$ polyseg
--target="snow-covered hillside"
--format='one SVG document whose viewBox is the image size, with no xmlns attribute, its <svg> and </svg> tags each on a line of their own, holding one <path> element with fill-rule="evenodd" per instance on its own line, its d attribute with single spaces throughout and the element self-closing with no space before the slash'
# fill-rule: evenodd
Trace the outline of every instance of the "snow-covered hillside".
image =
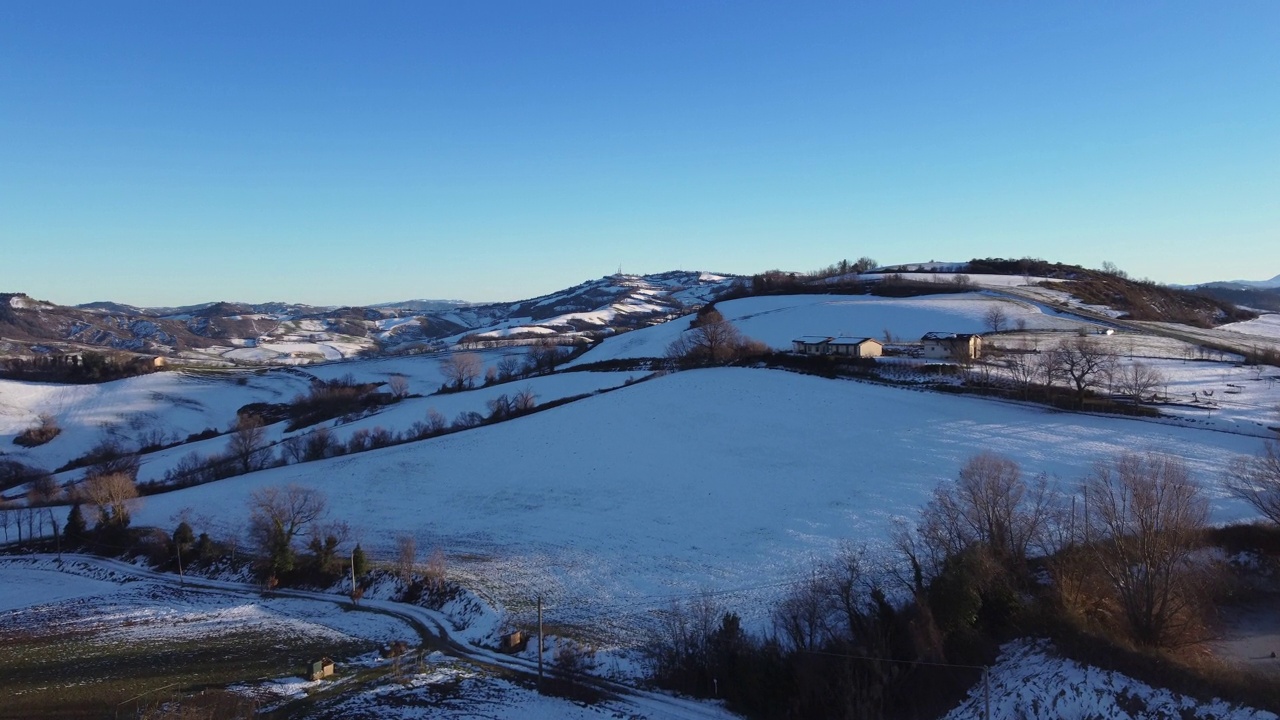
<svg viewBox="0 0 1280 720">
<path fill-rule="evenodd" d="M 677 593 L 752 588 L 725 598 L 759 623 L 760 602 L 783 591 L 777 584 L 805 576 L 812 559 L 826 556 L 841 540 L 881 542 L 896 515 L 914 516 L 937 481 L 952 478 L 964 459 L 983 448 L 1015 457 L 1028 473 L 1054 473 L 1070 488 L 1095 462 L 1125 450 L 1150 449 L 1177 454 L 1210 489 L 1215 521 L 1252 517 L 1251 510 L 1219 489 L 1220 471 L 1233 456 L 1257 451 L 1258 439 L 1129 420 L 1058 413 L 1031 407 L 761 370 L 720 369 L 677 373 L 539 414 L 450 436 L 331 460 L 276 469 L 146 499 L 136 521 L 167 526 L 182 508 L 193 508 L 217 533 L 242 528 L 247 494 L 264 485 L 296 482 L 321 489 L 338 515 L 359 529 L 364 547 L 389 555 L 396 533 L 413 533 L 423 548 L 440 547 L 452 558 L 451 571 L 510 607 L 523 609 L 529 598 L 542 593 L 558 621 L 589 621 L 607 613 L 636 621 Z"/>
<path fill-rule="evenodd" d="M 422 347 L 439 348 L 464 340 L 477 344 L 555 336 L 563 345 L 599 338 L 621 328 L 639 327 L 686 312 L 722 294 L 737 282 L 736 278 L 702 272 L 675 271 L 650 275 L 611 275 L 525 301 L 482 304 L 417 301 L 362 307 L 319 307 L 282 303 L 253 304 L 218 302 L 178 308 L 139 308 L 111 301 L 67 308 L 18 294 L 0 294 L 0 356 L 30 357 L 97 348 L 166 355 L 188 364 L 251 364 L 298 365 Z"/>
<path fill-rule="evenodd" d="M 806 335 L 840 335 L 883 339 L 886 331 L 896 339 L 916 340 L 930 331 L 977 333 L 987 330 L 983 315 L 995 305 L 1005 310 L 1009 328 L 1021 322 L 1027 329 L 1062 331 L 1096 327 L 1094 323 L 1027 301 L 979 292 L 899 298 L 873 296 L 795 295 L 750 297 L 717 303 L 716 309 L 745 335 L 758 340 L 776 349 L 790 349 L 792 339 Z M 677 320 L 665 324 L 638 330 L 608 339 L 576 360 L 576 364 L 628 358 L 663 357 L 668 345 L 689 328 L 687 320 Z"/>
</svg>

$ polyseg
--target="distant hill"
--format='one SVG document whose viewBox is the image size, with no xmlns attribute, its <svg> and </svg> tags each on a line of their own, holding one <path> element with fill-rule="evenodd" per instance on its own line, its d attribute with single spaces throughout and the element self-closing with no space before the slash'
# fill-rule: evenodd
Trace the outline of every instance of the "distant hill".
<svg viewBox="0 0 1280 720">
<path fill-rule="evenodd" d="M 1280 274 L 1268 280 L 1254 281 L 1243 280 L 1223 281 L 1217 281 L 1201 284 L 1195 287 L 1204 288 L 1216 288 L 1237 290 L 1242 289 L 1280 289 Z"/>
<path fill-rule="evenodd" d="M 253 362 L 342 358 L 358 353 L 393 351 L 412 346 L 438 346 L 464 339 L 470 342 L 517 342 L 523 339 L 553 336 L 564 342 L 586 342 L 621 330 L 667 319 L 713 300 L 733 285 L 735 277 L 696 272 L 677 271 L 644 276 L 616 275 L 590 281 L 550 294 L 518 302 L 477 304 L 451 300 L 413 300 L 362 307 L 320 307 L 282 302 L 252 304 L 220 301 L 180 307 L 142 308 L 106 300 L 77 306 L 62 306 L 17 293 L 0 293 L 0 357 L 27 356 L 92 349 Z"/>
<path fill-rule="evenodd" d="M 247 303 L 221 301 L 178 307 L 142 308 L 106 300 L 68 308 L 17 293 L 0 294 L 0 357 L 29 356 L 93 349 L 185 357 L 192 360 L 246 363 L 302 363 L 371 354 L 403 352 L 462 344 L 469 346 L 530 343 L 548 337 L 561 344 L 585 344 L 616 333 L 664 322 L 726 296 L 786 292 L 852 292 L 845 289 L 896 276 L 929 289 L 931 277 L 952 282 L 973 277 L 1018 276 L 1029 282 L 1051 278 L 1054 289 L 1072 294 L 1085 303 L 1113 308 L 1133 320 L 1154 320 L 1206 327 L 1253 317 L 1245 308 L 1280 311 L 1280 277 L 1254 283 L 1213 283 L 1191 290 L 1130 279 L 1122 272 L 1106 272 L 1041 260 L 988 258 L 957 262 L 922 262 L 879 267 L 863 275 L 839 272 L 843 265 L 832 266 L 831 273 L 804 274 L 773 271 L 749 278 L 687 270 L 644 275 L 611 275 L 531 299 L 499 303 L 471 303 L 455 300 L 420 299 L 353 307 L 315 306 L 285 302 Z"/>
</svg>

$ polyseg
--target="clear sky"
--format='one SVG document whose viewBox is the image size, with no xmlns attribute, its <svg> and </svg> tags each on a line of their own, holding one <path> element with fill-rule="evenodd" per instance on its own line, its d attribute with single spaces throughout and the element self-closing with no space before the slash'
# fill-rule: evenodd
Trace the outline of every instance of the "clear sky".
<svg viewBox="0 0 1280 720">
<path fill-rule="evenodd" d="M 106 299 L 148 306 L 227 300 L 357 304 L 425 297 L 499 301 L 533 296 L 614 272 L 808 270 L 868 254 L 884 263 L 1030 256 L 1097 267 L 1107 259 L 1133 275 L 1168 282 L 1268 278 L 1280 272 L 1280 1 L 1215 2 L 766 2 L 694 0 L 343 3 L 16 1 L 0 3 L 0 288 L 66 304 Z"/>
</svg>

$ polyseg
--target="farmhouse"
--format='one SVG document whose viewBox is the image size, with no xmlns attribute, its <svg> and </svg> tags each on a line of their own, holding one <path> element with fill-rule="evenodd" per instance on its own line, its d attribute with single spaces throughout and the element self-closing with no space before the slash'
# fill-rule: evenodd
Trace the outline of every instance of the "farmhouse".
<svg viewBox="0 0 1280 720">
<path fill-rule="evenodd" d="M 828 336 L 802 336 L 793 341 L 793 351 L 798 353 L 809 354 L 825 354 L 827 351 L 827 344 L 835 338 Z"/>
<path fill-rule="evenodd" d="M 879 357 L 883 354 L 883 345 L 877 340 L 870 338 L 837 337 L 830 341 L 829 345 L 832 349 L 831 354 L 841 356 L 862 358 Z"/>
<path fill-rule="evenodd" d="M 863 358 L 880 357 L 883 353 L 883 345 L 873 338 L 858 337 L 803 336 L 793 340 L 793 350 L 798 353 L 810 355 L 831 355 L 843 357 Z"/>
<path fill-rule="evenodd" d="M 978 359 L 981 355 L 982 347 L 982 337 L 975 334 L 964 334 L 937 332 L 928 332 L 921 339 L 922 356 L 926 358 L 965 361 Z"/>
</svg>

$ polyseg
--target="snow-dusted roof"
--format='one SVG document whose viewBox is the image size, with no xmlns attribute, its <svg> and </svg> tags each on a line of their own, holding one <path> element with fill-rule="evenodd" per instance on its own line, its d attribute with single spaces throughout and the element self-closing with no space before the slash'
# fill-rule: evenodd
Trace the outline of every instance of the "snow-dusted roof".
<svg viewBox="0 0 1280 720">
<path fill-rule="evenodd" d="M 981 336 L 974 334 L 963 334 L 943 332 L 927 332 L 922 338 L 922 340 L 929 341 L 952 341 L 960 339 L 964 339 Z"/>
<path fill-rule="evenodd" d="M 868 337 L 838 337 L 831 340 L 829 344 L 836 345 L 858 345 L 870 341 L 880 343 L 876 340 Z"/>
<path fill-rule="evenodd" d="M 792 342 L 797 342 L 805 344 L 819 344 L 832 341 L 834 338 L 830 336 L 816 336 L 808 335 L 797 338 Z"/>
</svg>

